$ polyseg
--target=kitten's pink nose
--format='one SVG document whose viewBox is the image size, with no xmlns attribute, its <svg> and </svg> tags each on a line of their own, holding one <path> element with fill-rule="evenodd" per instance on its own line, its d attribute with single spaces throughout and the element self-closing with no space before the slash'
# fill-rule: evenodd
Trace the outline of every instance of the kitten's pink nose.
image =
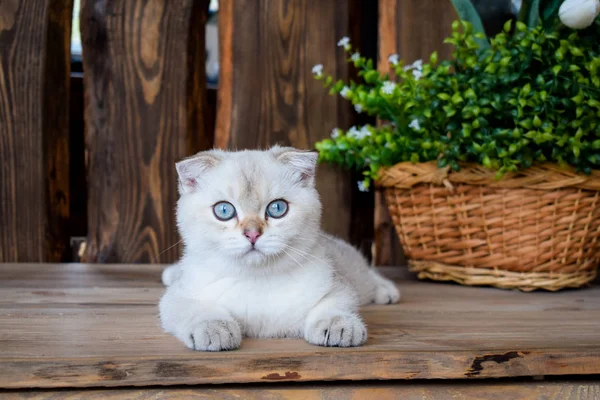
<svg viewBox="0 0 600 400">
<path fill-rule="evenodd" d="M 245 229 L 244 234 L 253 245 L 255 244 L 258 239 L 261 235 L 261 234 L 258 230 L 254 229 L 249 229 L 251 230 L 246 230 Z"/>
</svg>

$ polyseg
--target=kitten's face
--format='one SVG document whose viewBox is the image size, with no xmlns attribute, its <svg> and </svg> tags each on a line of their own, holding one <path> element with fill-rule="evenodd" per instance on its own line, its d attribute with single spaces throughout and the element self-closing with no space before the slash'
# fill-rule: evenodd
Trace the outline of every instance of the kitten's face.
<svg viewBox="0 0 600 400">
<path fill-rule="evenodd" d="M 300 261 L 307 258 L 306 250 L 316 241 L 320 226 L 321 205 L 314 183 L 316 154 L 288 148 L 276 147 L 268 151 L 223 152 L 219 151 L 204 152 L 177 164 L 180 181 L 181 198 L 178 203 L 177 216 L 179 228 L 188 252 L 215 255 L 243 265 L 269 265 L 285 258 Z"/>
</svg>

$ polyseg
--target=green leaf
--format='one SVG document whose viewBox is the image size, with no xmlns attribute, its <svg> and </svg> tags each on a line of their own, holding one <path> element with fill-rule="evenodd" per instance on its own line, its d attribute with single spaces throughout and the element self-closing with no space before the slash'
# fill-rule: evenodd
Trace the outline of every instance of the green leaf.
<svg viewBox="0 0 600 400">
<path fill-rule="evenodd" d="M 563 0 L 541 0 L 539 10 L 541 10 L 541 14 L 540 16 L 545 28 L 550 27 L 553 22 L 558 15 L 558 10 Z"/>
<path fill-rule="evenodd" d="M 540 0 L 522 0 L 521 9 L 519 13 L 519 21 L 526 24 L 529 28 L 533 28 L 537 27 L 541 20 L 540 11 Z"/>
<path fill-rule="evenodd" d="M 483 24 L 479 15 L 476 9 L 473 5 L 470 0 L 451 0 L 454 8 L 458 16 L 461 20 L 469 22 L 472 26 L 475 33 L 480 32 L 485 34 L 485 30 Z M 480 49 L 485 49 L 490 48 L 490 42 L 486 39 L 476 39 L 476 40 L 480 47 Z"/>
</svg>

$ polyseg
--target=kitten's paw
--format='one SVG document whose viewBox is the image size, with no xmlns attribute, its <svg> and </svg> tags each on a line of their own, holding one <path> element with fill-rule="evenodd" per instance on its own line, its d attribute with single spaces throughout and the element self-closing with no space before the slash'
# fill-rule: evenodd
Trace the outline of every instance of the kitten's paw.
<svg viewBox="0 0 600 400">
<path fill-rule="evenodd" d="M 179 277 L 180 273 L 180 267 L 176 265 L 171 265 L 173 266 L 169 266 L 163 270 L 161 278 L 162 278 L 162 281 L 165 286 L 169 286 Z"/>
<path fill-rule="evenodd" d="M 198 323 L 193 326 L 186 345 L 191 348 L 198 351 L 216 351 L 233 350 L 240 347 L 242 337 L 239 325 L 234 320 L 214 320 L 212 321 L 203 321 Z"/>
<path fill-rule="evenodd" d="M 401 298 L 400 292 L 394 283 L 385 279 L 382 279 L 377 282 L 375 293 L 374 302 L 377 304 L 390 304 L 397 303 Z"/>
<path fill-rule="evenodd" d="M 310 343 L 315 345 L 337 347 L 344 347 L 359 346 L 365 342 L 367 338 L 367 331 L 365 326 L 361 319 L 354 315 L 348 315 L 344 316 L 336 316 L 319 320 L 312 326 L 308 327 L 305 333 L 305 339 Z"/>
</svg>

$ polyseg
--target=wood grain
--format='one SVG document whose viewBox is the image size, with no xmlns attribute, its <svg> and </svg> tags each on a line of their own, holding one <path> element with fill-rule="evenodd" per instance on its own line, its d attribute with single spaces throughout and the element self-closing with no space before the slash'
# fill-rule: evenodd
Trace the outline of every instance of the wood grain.
<svg viewBox="0 0 600 400">
<path fill-rule="evenodd" d="M 87 107 L 86 111 L 87 145 L 89 151 L 88 240 L 86 257 L 89 262 L 170 262 L 180 256 L 174 214 L 177 192 L 177 180 L 174 164 L 182 158 L 212 145 L 212 137 L 205 135 L 203 114 L 205 101 L 204 46 L 204 23 L 206 19 L 207 0 L 172 0 L 83 0 L 81 19 Z"/>
<path fill-rule="evenodd" d="M 67 222 L 69 215 L 69 171 L 68 166 L 70 42 L 70 24 L 72 0 L 34 0 L 30 1 L 0 1 L 0 231 L 0 262 L 33 262 L 66 260 L 68 252 Z"/>
<path fill-rule="evenodd" d="M 349 74 L 343 51 L 336 47 L 337 40 L 350 32 L 349 7 L 354 3 L 343 0 L 335 0 L 324 2 L 318 0 L 298 1 L 270 0 L 241 0 L 234 2 L 224 2 L 219 12 L 220 56 L 219 99 L 215 143 L 217 147 L 230 149 L 265 148 L 275 144 L 290 145 L 305 149 L 312 148 L 315 142 L 329 135 L 335 126 L 348 127 L 351 113 L 349 104 L 339 97 L 330 96 L 319 81 L 314 80 L 311 70 L 315 64 L 324 64 L 325 68 L 339 78 L 347 78 Z M 323 225 L 325 230 L 344 238 L 348 238 L 350 229 L 351 203 L 349 175 L 327 165 L 321 165 L 318 172 L 317 186 L 322 198 L 325 211 Z"/>
<path fill-rule="evenodd" d="M 386 268 L 384 273 L 396 279 L 403 293 L 401 304 L 391 306 L 367 306 L 362 311 L 369 330 L 369 340 L 364 347 L 345 349 L 316 347 L 299 340 L 244 340 L 240 350 L 223 353 L 201 353 L 186 349 L 179 341 L 161 331 L 157 317 L 157 301 L 163 291 L 160 281 L 161 265 L 95 265 L 75 264 L 53 265 L 4 264 L 0 270 L 0 388 L 121 386 L 336 380 L 449 379 L 475 379 L 509 377 L 600 374 L 600 287 L 556 293 L 525 293 L 417 281 L 401 268 Z"/>
<path fill-rule="evenodd" d="M 88 399 L 117 400 L 192 399 L 299 400 L 379 399 L 384 400 L 400 399 L 411 400 L 470 400 L 493 399 L 502 400 L 509 399 L 532 400 L 546 399 L 575 400 L 595 400 L 600 398 L 600 384 L 593 381 L 519 382 L 489 382 L 468 383 L 462 382 L 417 384 L 401 382 L 387 383 L 326 383 L 306 385 L 283 385 L 221 386 L 182 388 L 140 388 L 93 390 L 44 390 L 0 392 L 0 397 L 6 400 L 50 400 L 57 399 L 64 400 L 84 398 Z"/>
<path fill-rule="evenodd" d="M 428 60 L 433 51 L 437 51 L 440 60 L 451 57 L 452 47 L 442 42 L 451 32 L 451 24 L 457 17 L 450 1 L 428 0 L 379 0 L 379 54 L 378 69 L 384 73 L 390 71 L 388 57 L 392 54 L 399 54 L 400 58 L 409 64 L 418 59 Z M 377 193 L 375 203 L 375 252 L 374 261 L 376 265 L 398 265 L 404 263 L 404 259 L 399 241 L 392 222 L 382 193 Z"/>
</svg>

